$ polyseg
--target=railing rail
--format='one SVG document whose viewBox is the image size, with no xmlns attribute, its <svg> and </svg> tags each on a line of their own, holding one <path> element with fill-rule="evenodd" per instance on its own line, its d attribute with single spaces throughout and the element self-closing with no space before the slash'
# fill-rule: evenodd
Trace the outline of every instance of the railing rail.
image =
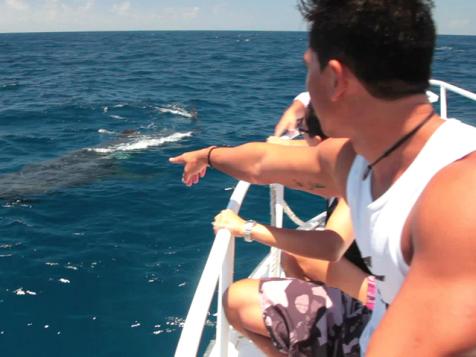
<svg viewBox="0 0 476 357">
<path fill-rule="evenodd" d="M 440 88 L 440 99 L 439 97 L 440 105 L 440 116 L 445 119 L 448 117 L 447 91 L 450 91 L 472 100 L 476 101 L 476 94 L 464 89 L 440 80 L 435 80 L 434 79 L 430 80 L 430 85 L 436 86 Z"/>
<path fill-rule="evenodd" d="M 234 258 L 234 241 L 229 231 L 225 229 L 220 229 L 216 235 L 204 269 L 201 276 L 182 330 L 182 332 L 175 353 L 175 357 L 181 357 L 196 356 L 199 346 L 203 329 L 215 290 L 218 280 L 220 280 L 219 290 L 221 295 L 232 281 Z M 228 342 L 229 326 L 221 305 L 221 299 L 218 300 L 217 339 L 216 339 L 221 356 L 226 356 Z M 249 188 L 250 184 L 241 180 L 236 187 L 229 201 L 227 208 L 238 213 L 244 198 Z"/>
</svg>

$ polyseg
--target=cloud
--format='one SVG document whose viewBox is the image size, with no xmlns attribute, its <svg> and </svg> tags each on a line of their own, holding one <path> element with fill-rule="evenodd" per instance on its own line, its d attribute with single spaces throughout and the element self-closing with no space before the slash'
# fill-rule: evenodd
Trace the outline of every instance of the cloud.
<svg viewBox="0 0 476 357">
<path fill-rule="evenodd" d="M 448 26 L 450 29 L 458 31 L 459 30 L 464 30 L 470 26 L 471 22 L 469 19 L 465 19 L 461 18 L 463 19 L 451 19 L 448 24 Z"/>
<path fill-rule="evenodd" d="M 89 0 L 85 2 L 84 5 L 80 6 L 79 5 L 79 9 L 84 11 L 88 11 L 93 9 L 95 4 L 95 0 Z"/>
<path fill-rule="evenodd" d="M 22 0 L 6 0 L 5 2 L 8 8 L 19 11 L 24 11 L 29 9 L 29 5 Z"/>
<path fill-rule="evenodd" d="M 126 15 L 129 13 L 131 6 L 129 1 L 125 1 L 125 2 L 114 4 L 113 7 L 112 11 L 117 14 L 120 15 Z"/>
<path fill-rule="evenodd" d="M 196 6 L 193 7 L 185 8 L 182 13 L 182 15 L 181 15 L 183 19 L 187 19 L 188 20 L 196 18 L 199 16 L 200 8 Z"/>
<path fill-rule="evenodd" d="M 32 0 L 29 4 L 24 0 L 0 0 L 0 32 L 51 31 L 77 31 L 92 30 L 96 29 L 90 24 L 100 24 L 105 18 L 97 11 L 97 5 L 95 0 L 43 0 L 33 3 Z"/>
<path fill-rule="evenodd" d="M 161 10 L 157 11 L 157 18 L 161 19 L 165 19 L 173 21 L 174 20 L 192 20 L 198 18 L 200 13 L 200 8 L 197 6 L 185 7 L 166 7 Z"/>
</svg>

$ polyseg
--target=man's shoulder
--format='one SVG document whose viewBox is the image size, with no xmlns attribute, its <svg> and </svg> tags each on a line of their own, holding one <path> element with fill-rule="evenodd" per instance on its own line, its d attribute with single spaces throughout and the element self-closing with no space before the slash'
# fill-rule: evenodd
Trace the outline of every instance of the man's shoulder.
<svg viewBox="0 0 476 357">
<path fill-rule="evenodd" d="M 448 232 L 440 238 L 442 241 L 455 239 L 455 237 L 469 235 L 469 231 L 476 232 L 476 222 L 474 219 L 474 213 L 476 210 L 476 176 L 476 150 L 453 162 L 442 169 L 431 179 L 419 199 L 415 207 L 413 226 L 417 229 L 421 229 L 424 234 L 418 235 L 424 239 L 431 239 L 440 232 Z"/>
</svg>

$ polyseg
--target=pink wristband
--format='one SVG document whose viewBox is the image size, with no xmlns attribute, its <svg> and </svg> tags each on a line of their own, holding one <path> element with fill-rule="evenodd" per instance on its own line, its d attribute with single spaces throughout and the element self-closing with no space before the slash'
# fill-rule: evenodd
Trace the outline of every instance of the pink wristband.
<svg viewBox="0 0 476 357">
<path fill-rule="evenodd" d="M 376 280 L 374 276 L 370 275 L 367 279 L 368 283 L 367 294 L 367 300 L 365 305 L 369 310 L 373 310 L 373 309 L 375 305 L 377 290 L 376 284 Z"/>
</svg>

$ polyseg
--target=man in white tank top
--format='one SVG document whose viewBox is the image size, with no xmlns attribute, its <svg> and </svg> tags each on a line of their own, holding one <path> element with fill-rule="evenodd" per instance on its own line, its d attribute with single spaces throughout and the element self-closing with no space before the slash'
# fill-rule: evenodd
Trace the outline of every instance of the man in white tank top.
<svg viewBox="0 0 476 357">
<path fill-rule="evenodd" d="M 188 186 L 199 181 L 207 165 L 251 183 L 278 183 L 326 196 L 345 197 L 351 208 L 353 225 L 358 245 L 372 273 L 377 276 L 379 292 L 372 319 L 361 339 L 365 356 L 375 357 L 428 356 L 476 356 L 476 200 L 476 128 L 453 120 L 444 121 L 433 110 L 425 95 L 430 75 L 435 36 L 430 0 L 326 0 L 301 0 L 300 9 L 310 22 L 310 42 L 304 57 L 308 70 L 308 89 L 324 132 L 331 137 L 317 148 L 283 147 L 262 143 L 247 144 L 234 148 L 207 148 L 182 155 L 170 161 L 185 165 L 183 179 Z M 316 255 L 341 249 L 339 242 L 316 242 Z"/>
</svg>

